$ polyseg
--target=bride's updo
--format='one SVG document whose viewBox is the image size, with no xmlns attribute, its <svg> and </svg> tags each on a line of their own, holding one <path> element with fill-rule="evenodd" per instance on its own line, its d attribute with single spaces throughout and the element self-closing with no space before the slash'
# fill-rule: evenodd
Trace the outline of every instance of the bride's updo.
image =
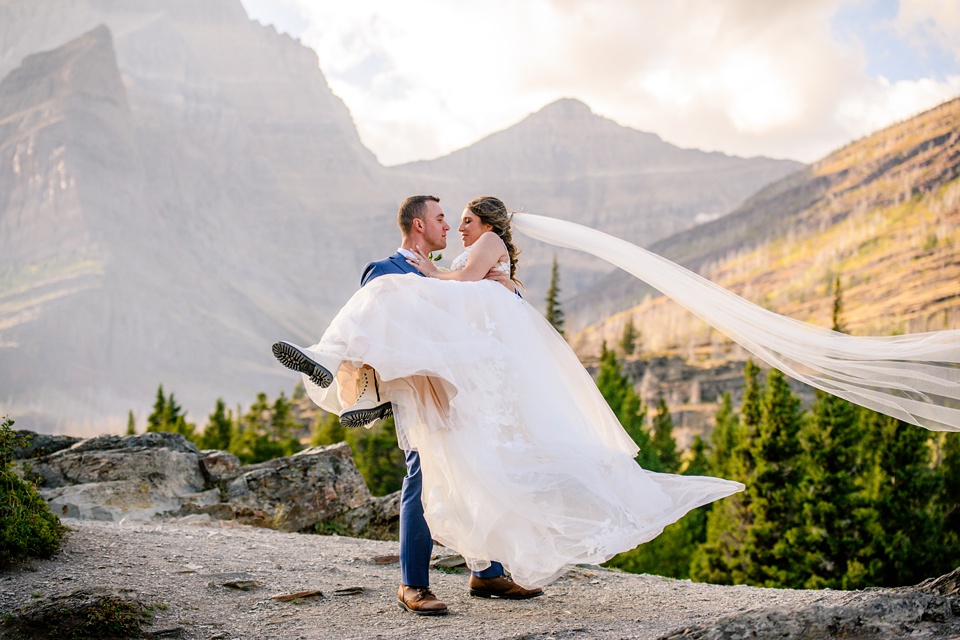
<svg viewBox="0 0 960 640">
<path fill-rule="evenodd" d="M 499 236 L 506 246 L 510 260 L 510 279 L 517 283 L 521 283 L 515 277 L 520 249 L 516 247 L 512 241 L 511 220 L 512 214 L 501 200 L 493 196 L 481 196 L 470 201 L 466 206 L 482 223 L 492 225 L 492 231 Z"/>
</svg>

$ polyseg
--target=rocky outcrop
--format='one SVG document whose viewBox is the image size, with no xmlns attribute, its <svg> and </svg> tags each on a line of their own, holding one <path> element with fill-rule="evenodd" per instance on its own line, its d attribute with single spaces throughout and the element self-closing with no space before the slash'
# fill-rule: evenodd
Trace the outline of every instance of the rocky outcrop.
<svg viewBox="0 0 960 640">
<path fill-rule="evenodd" d="M 28 431 L 18 431 L 17 436 L 26 438 L 26 444 L 14 448 L 13 455 L 14 459 L 34 458 L 51 454 L 70 447 L 84 439 L 79 437 L 60 435 L 39 434 Z"/>
<path fill-rule="evenodd" d="M 372 497 L 346 443 L 307 449 L 291 456 L 244 467 L 236 457 L 224 451 L 200 451 L 180 435 L 162 432 L 128 436 L 108 435 L 81 441 L 53 453 L 22 457 L 17 463 L 20 472 L 38 483 L 40 492 L 54 512 L 65 517 L 117 521 L 122 519 L 145 520 L 164 515 L 199 515 L 288 531 L 318 531 L 379 538 L 395 537 L 399 514 L 398 496 Z"/>
<path fill-rule="evenodd" d="M 956 638 L 960 633 L 960 568 L 944 576 L 926 581 L 915 587 L 896 589 L 871 589 L 850 593 L 844 602 L 816 603 L 806 605 L 756 610 L 724 618 L 708 625 L 685 628 L 663 636 L 660 640 L 738 640 L 742 638 L 797 640 L 812 638 L 844 638 L 880 640 L 911 637 L 936 638 Z"/>
</svg>

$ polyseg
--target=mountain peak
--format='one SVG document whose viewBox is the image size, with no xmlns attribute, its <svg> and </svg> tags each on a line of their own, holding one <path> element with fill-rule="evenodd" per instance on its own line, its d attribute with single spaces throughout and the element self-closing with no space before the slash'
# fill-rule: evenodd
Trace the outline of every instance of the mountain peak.
<svg viewBox="0 0 960 640">
<path fill-rule="evenodd" d="M 588 105 L 578 99 L 572 98 L 562 98 L 545 106 L 533 115 L 536 117 L 546 117 L 567 120 L 578 118 L 596 117 Z"/>
</svg>

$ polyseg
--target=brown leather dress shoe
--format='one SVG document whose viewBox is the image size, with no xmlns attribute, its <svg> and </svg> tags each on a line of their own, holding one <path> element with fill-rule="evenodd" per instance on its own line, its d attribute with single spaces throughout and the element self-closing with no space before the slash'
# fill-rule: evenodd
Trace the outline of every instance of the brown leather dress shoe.
<svg viewBox="0 0 960 640">
<path fill-rule="evenodd" d="M 527 599 L 543 595 L 543 590 L 539 588 L 533 589 L 526 589 L 516 584 L 508 576 L 502 576 L 491 578 L 481 578 L 471 574 L 469 581 L 470 596 L 486 598 L 499 598 L 517 600 Z"/>
<path fill-rule="evenodd" d="M 443 615 L 448 613 L 447 606 L 434 595 L 428 587 L 412 587 L 401 584 L 398 590 L 398 594 L 399 604 L 401 608 L 419 615 Z"/>
</svg>

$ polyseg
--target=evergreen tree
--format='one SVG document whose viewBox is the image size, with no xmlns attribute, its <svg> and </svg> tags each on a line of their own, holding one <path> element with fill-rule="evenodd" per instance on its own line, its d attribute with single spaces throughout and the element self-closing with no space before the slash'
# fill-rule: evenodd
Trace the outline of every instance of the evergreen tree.
<svg viewBox="0 0 960 640">
<path fill-rule="evenodd" d="M 599 366 L 596 383 L 599 390 L 615 414 L 619 415 L 630 384 L 628 379 L 623 373 L 621 365 L 617 360 L 615 352 L 607 349 L 605 341 L 602 345 Z"/>
<path fill-rule="evenodd" d="M 715 417 L 715 426 L 711 435 L 712 450 L 708 460 L 709 466 L 709 473 L 718 477 L 728 478 L 735 477 L 738 473 L 735 462 L 735 456 L 739 448 L 743 447 L 743 436 L 739 419 L 732 407 L 732 400 L 729 392 L 725 392 L 721 398 L 721 402 Z"/>
<path fill-rule="evenodd" d="M 673 434 L 672 417 L 665 401 L 661 396 L 659 400 L 657 413 L 653 418 L 653 431 L 652 444 L 660 463 L 660 471 L 668 473 L 676 473 L 680 470 L 681 462 L 680 457 Z"/>
<path fill-rule="evenodd" d="M 721 584 L 736 584 L 744 581 L 745 575 L 743 548 L 747 525 L 750 521 L 747 496 L 743 491 L 712 504 L 706 516 L 705 538 L 696 548 L 691 559 L 691 578 L 697 581 Z M 711 475 L 741 481 L 746 479 L 748 464 L 747 453 L 749 449 L 746 421 L 741 421 L 733 411 L 730 393 L 724 393 L 716 417 L 716 425 L 712 435 L 713 448 L 708 458 Z M 759 369 L 749 361 L 745 374 L 747 388 L 753 390 L 745 395 L 744 407 L 749 415 L 755 413 L 749 402 L 760 402 L 757 394 Z"/>
<path fill-rule="evenodd" d="M 251 406 L 247 413 L 242 415 L 230 439 L 229 452 L 234 454 L 245 464 L 257 463 L 295 453 L 299 448 L 299 443 L 291 437 L 289 429 L 291 424 L 288 404 L 283 394 L 271 405 L 265 393 L 259 393 L 256 400 Z"/>
<path fill-rule="evenodd" d="M 633 355 L 636 350 L 638 338 L 639 337 L 635 327 L 632 314 L 624 328 L 620 339 L 619 346 L 621 353 L 624 357 Z"/>
<path fill-rule="evenodd" d="M 744 372 L 745 381 L 744 394 L 740 412 L 742 428 L 745 432 L 743 442 L 746 447 L 747 456 L 745 456 L 746 472 L 752 471 L 753 464 L 751 459 L 749 442 L 758 436 L 762 414 L 762 399 L 764 386 L 760 378 L 760 368 L 751 360 L 747 360 Z"/>
<path fill-rule="evenodd" d="M 646 409 L 628 378 L 624 373 L 614 351 L 608 350 L 604 341 L 602 348 L 597 382 L 598 388 L 625 430 L 639 447 L 639 451 L 636 460 L 645 470 L 660 471 L 661 465 L 656 449 L 652 444 L 649 430 L 646 425 Z"/>
<path fill-rule="evenodd" d="M 868 585 L 851 585 L 844 582 L 855 553 L 864 546 L 867 526 L 861 519 L 862 485 L 865 480 L 865 470 L 861 453 L 862 437 L 858 410 L 856 406 L 836 396 L 817 390 L 815 402 L 808 420 L 801 431 L 802 457 L 802 473 L 799 485 L 803 506 L 802 527 L 796 534 L 795 549 L 798 556 L 793 584 L 800 587 L 814 589 L 830 588 L 837 589 Z"/>
<path fill-rule="evenodd" d="M 944 550 L 941 546 L 944 513 L 935 499 L 940 493 L 940 478 L 933 466 L 931 432 L 872 411 L 862 410 L 865 428 L 869 433 L 867 444 L 872 455 L 872 465 L 867 491 L 870 530 L 872 535 L 857 555 L 854 578 L 866 584 L 878 586 L 899 586 L 916 583 L 928 577 L 942 573 L 944 566 Z"/>
<path fill-rule="evenodd" d="M 129 410 L 128 414 L 128 418 L 126 431 L 126 435 L 136 435 L 136 426 L 134 414 L 133 410 Z"/>
<path fill-rule="evenodd" d="M 841 281 L 839 275 L 835 278 L 834 289 L 834 294 L 832 316 L 832 329 L 838 332 L 847 333 L 842 321 L 842 313 L 843 307 Z"/>
<path fill-rule="evenodd" d="M 937 469 L 940 480 L 940 492 L 938 501 L 942 510 L 943 526 L 943 565 L 949 567 L 955 567 L 960 566 L 960 494 L 956 489 L 960 484 L 960 433 L 952 432 L 946 432 L 938 435 L 939 462 Z"/>
<path fill-rule="evenodd" d="M 280 457 L 292 455 L 301 449 L 301 444 L 295 433 L 299 430 L 300 425 L 295 418 L 292 404 L 282 392 L 273 404 L 270 420 L 270 427 L 271 437 L 278 445 L 282 452 Z"/>
<path fill-rule="evenodd" d="M 803 504 L 803 519 L 801 528 L 795 533 L 795 548 L 798 558 L 793 583 L 804 588 L 855 588 L 869 585 L 855 583 L 855 576 L 862 573 L 853 565 L 855 556 L 866 544 L 868 523 L 863 520 L 863 491 L 866 471 L 861 447 L 864 440 L 858 408 L 847 401 L 817 389 L 815 393 L 815 402 L 808 420 L 801 432 L 803 473 L 800 488 Z M 832 324 L 833 331 L 843 332 L 841 283 L 839 276 L 835 279 Z"/>
<path fill-rule="evenodd" d="M 161 427 L 165 422 L 167 400 L 161 383 L 158 388 L 153 408 L 147 419 L 147 425 L 146 432 L 157 432 L 162 430 Z"/>
<path fill-rule="evenodd" d="M 564 335 L 564 314 L 560 306 L 559 297 L 559 273 L 557 260 L 555 256 L 553 260 L 550 285 L 548 291 L 546 301 L 546 318 L 555 329 L 562 335 Z"/>
<path fill-rule="evenodd" d="M 179 433 L 192 442 L 198 442 L 195 425 L 186 421 L 186 416 L 181 407 L 176 401 L 173 392 L 168 396 L 164 396 L 162 385 L 159 385 L 157 395 L 152 411 L 147 420 L 147 432 L 166 432 Z"/>
<path fill-rule="evenodd" d="M 799 398 L 790 390 L 785 377 L 779 370 L 772 369 L 768 375 L 766 388 L 761 406 L 761 416 L 756 435 L 749 443 L 753 467 L 746 480 L 748 498 L 752 521 L 748 524 L 743 548 L 747 583 L 765 586 L 796 586 L 793 582 L 796 563 L 794 539 L 785 533 L 796 532 L 802 521 L 800 498 L 797 488 L 802 476 L 799 439 L 802 417 Z"/>
<path fill-rule="evenodd" d="M 206 449 L 212 449 L 224 451 L 228 451 L 230 447 L 231 435 L 234 428 L 234 421 L 232 412 L 227 409 L 222 398 L 218 398 L 213 412 L 209 415 L 207 425 L 201 437 L 201 448 Z"/>
<path fill-rule="evenodd" d="M 682 471 L 682 475 L 699 476 L 711 475 L 711 467 L 708 444 L 698 435 L 695 435 L 690 450 L 690 457 L 686 462 Z"/>
</svg>

